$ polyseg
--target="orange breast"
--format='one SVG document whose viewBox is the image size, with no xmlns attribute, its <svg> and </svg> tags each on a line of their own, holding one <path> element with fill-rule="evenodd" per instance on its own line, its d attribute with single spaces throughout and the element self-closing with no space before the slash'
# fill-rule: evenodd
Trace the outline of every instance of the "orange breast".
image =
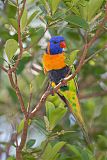
<svg viewBox="0 0 107 160">
<path fill-rule="evenodd" d="M 66 66 L 65 61 L 65 57 L 64 53 L 55 55 L 46 54 L 46 52 L 43 56 L 43 65 L 45 70 L 48 71 L 53 70 L 57 70 L 62 68 Z"/>
</svg>

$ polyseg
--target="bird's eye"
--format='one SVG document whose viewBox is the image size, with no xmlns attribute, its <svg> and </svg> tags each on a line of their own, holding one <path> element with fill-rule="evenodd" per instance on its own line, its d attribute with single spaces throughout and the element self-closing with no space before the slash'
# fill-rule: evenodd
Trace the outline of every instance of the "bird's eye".
<svg viewBox="0 0 107 160">
<path fill-rule="evenodd" d="M 57 44 L 57 42 L 55 41 L 52 43 Z"/>
</svg>

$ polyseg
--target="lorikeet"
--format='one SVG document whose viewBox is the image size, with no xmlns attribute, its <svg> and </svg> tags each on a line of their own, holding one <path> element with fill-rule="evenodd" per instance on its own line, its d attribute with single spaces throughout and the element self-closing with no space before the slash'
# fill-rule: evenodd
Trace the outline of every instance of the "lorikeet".
<svg viewBox="0 0 107 160">
<path fill-rule="evenodd" d="M 60 36 L 53 36 L 48 43 L 47 50 L 46 48 L 46 52 L 43 56 L 43 60 L 44 72 L 48 74 L 51 85 L 53 87 L 58 84 L 61 80 L 70 74 L 71 74 L 71 70 L 70 70 L 69 66 L 67 66 L 65 62 L 65 57 L 66 59 L 64 52 L 63 53 L 63 48 L 66 48 L 66 45 L 64 37 Z M 71 112 L 75 118 L 79 125 L 80 126 L 85 138 L 87 143 L 89 144 L 90 143 L 88 134 L 83 118 L 81 114 L 80 105 L 78 100 L 76 88 L 75 81 L 72 79 L 62 86 L 61 87 L 57 92 L 57 93 L 59 96 L 65 103 L 69 108 Z"/>
</svg>

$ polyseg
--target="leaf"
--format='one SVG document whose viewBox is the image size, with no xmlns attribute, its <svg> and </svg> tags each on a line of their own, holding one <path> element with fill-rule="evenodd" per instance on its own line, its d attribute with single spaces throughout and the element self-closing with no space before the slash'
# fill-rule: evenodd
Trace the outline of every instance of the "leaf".
<svg viewBox="0 0 107 160">
<path fill-rule="evenodd" d="M 15 160 L 15 157 L 11 156 L 12 157 L 8 157 L 7 160 Z"/>
<path fill-rule="evenodd" d="M 23 130 L 24 126 L 24 120 L 23 118 L 17 128 L 17 132 L 19 133 Z"/>
<path fill-rule="evenodd" d="M 65 145 L 66 142 L 58 142 L 58 143 L 54 145 L 54 146 L 53 148 L 49 142 L 46 148 L 42 157 L 42 160 L 55 160 L 57 156 L 57 154 L 61 148 Z"/>
<path fill-rule="evenodd" d="M 63 117 L 65 114 L 67 110 L 67 109 L 63 107 L 60 107 L 56 108 L 54 111 L 53 109 L 50 113 L 50 117 L 49 115 L 50 119 L 49 117 L 50 126 L 50 130 L 52 130 L 56 125 Z"/>
<path fill-rule="evenodd" d="M 37 15 L 39 11 L 36 11 L 32 13 L 27 22 L 27 25 L 31 23 L 32 21 Z"/>
<path fill-rule="evenodd" d="M 27 10 L 25 8 L 21 19 L 21 32 L 23 32 L 24 31 L 27 24 Z"/>
<path fill-rule="evenodd" d="M 44 121 L 46 126 L 46 130 L 49 131 L 50 131 L 49 125 L 50 127 L 49 122 L 49 121 L 47 117 L 45 115 L 44 117 Z"/>
<path fill-rule="evenodd" d="M 77 56 L 77 54 L 79 51 L 80 50 L 76 50 L 72 51 L 70 54 L 66 54 L 66 60 L 65 60 L 67 65 L 72 66 Z"/>
<path fill-rule="evenodd" d="M 49 120 L 50 118 L 50 114 L 54 109 L 55 111 L 55 107 L 54 104 L 48 101 L 47 100 L 45 106 L 46 104 L 46 114 L 48 118 Z"/>
<path fill-rule="evenodd" d="M 85 2 L 85 5 L 80 7 L 80 11 L 83 18 L 84 17 L 86 20 L 91 21 L 91 19 L 95 16 L 97 12 L 100 8 L 102 4 L 104 1 L 105 0 L 93 0 L 95 1 L 91 0 L 87 2 Z"/>
<path fill-rule="evenodd" d="M 66 146 L 73 152 L 77 155 L 75 156 L 79 156 L 77 157 L 81 158 L 81 154 L 77 148 L 76 147 L 76 146 L 68 144 Z"/>
<path fill-rule="evenodd" d="M 6 41 L 5 47 L 5 51 L 9 60 L 11 60 L 11 59 L 17 50 L 18 49 L 18 45 L 17 41 L 13 39 L 10 39 Z"/>
<path fill-rule="evenodd" d="M 41 159 L 44 160 L 49 160 L 50 155 L 52 151 L 52 147 L 50 143 L 47 144 L 49 145 L 47 145 L 45 150 L 43 154 Z"/>
<path fill-rule="evenodd" d="M 17 7 L 16 3 L 9 0 L 8 1 L 8 3 L 13 6 L 16 7 Z"/>
<path fill-rule="evenodd" d="M 37 45 L 38 44 L 34 42 L 36 42 L 40 39 L 43 34 L 44 36 L 44 28 L 42 27 L 38 27 L 37 29 L 36 27 L 36 31 L 34 28 L 30 28 L 29 30 L 31 37 L 31 46 L 33 43 L 33 46 L 38 46 Z M 34 45 L 34 44 L 35 44 L 35 45 Z"/>
<path fill-rule="evenodd" d="M 9 96 L 11 97 L 13 102 L 16 103 L 18 102 L 18 97 L 17 99 L 16 93 L 11 87 L 7 87 L 8 93 L 9 91 Z"/>
<path fill-rule="evenodd" d="M 61 0 L 51 0 L 52 13 L 54 14 L 56 11 Z"/>
<path fill-rule="evenodd" d="M 35 139 L 31 139 L 27 142 L 26 147 L 27 149 L 30 148 L 35 144 L 36 140 Z"/>
<path fill-rule="evenodd" d="M 23 53 L 22 58 L 19 63 L 17 70 L 17 74 L 20 74 L 24 69 L 26 65 L 32 58 L 31 54 L 28 54 L 30 53 L 26 51 L 24 52 Z M 17 61 L 17 58 L 16 59 Z"/>
<path fill-rule="evenodd" d="M 18 30 L 18 25 L 17 20 L 16 20 L 12 18 L 10 18 L 9 21 L 16 31 Z"/>
<path fill-rule="evenodd" d="M 75 25 L 82 28 L 86 30 L 89 28 L 88 24 L 84 19 L 79 16 L 75 15 L 71 15 L 73 16 L 68 16 L 64 19 L 69 23 Z"/>
<path fill-rule="evenodd" d="M 63 142 L 59 142 L 55 144 L 52 150 L 51 156 L 51 160 L 54 160 L 54 158 L 56 155 L 65 144 L 67 142 L 61 141 Z"/>
</svg>

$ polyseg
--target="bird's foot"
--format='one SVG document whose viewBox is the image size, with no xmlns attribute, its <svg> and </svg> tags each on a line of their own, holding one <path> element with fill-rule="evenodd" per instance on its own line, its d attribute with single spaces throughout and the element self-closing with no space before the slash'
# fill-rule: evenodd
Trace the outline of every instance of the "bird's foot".
<svg viewBox="0 0 107 160">
<path fill-rule="evenodd" d="M 67 81 L 66 83 L 64 79 L 61 79 L 60 81 L 62 85 L 63 86 L 67 86 Z"/>
<path fill-rule="evenodd" d="M 50 91 L 52 96 L 54 96 L 54 92 L 53 87 L 50 87 Z"/>
</svg>

